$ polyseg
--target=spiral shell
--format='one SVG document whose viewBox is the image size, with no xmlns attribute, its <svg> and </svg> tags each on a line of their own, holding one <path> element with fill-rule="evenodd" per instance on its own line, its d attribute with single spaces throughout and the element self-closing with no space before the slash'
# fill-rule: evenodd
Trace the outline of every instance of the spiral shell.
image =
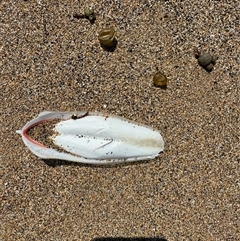
<svg viewBox="0 0 240 241">
<path fill-rule="evenodd" d="M 114 29 L 112 28 L 105 28 L 99 32 L 98 39 L 100 43 L 104 46 L 110 47 L 114 45 L 115 43 L 115 35 L 116 33 Z"/>
</svg>

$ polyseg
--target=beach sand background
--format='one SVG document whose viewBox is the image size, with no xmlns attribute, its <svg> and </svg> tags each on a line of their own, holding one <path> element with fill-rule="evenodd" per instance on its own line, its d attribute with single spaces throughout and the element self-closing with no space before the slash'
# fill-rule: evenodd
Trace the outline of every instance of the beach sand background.
<svg viewBox="0 0 240 241">
<path fill-rule="evenodd" d="M 239 55 L 240 42 L 239 29 L 239 1 L 109 1 L 49 1 L 45 0 L 8 1 L 2 0 L 0 4 L 0 77 L 1 85 L 0 104 L 1 108 L 0 127 L 1 134 L 0 151 L 1 206 L 0 215 L 0 240 L 109 240 L 240 240 L 240 157 L 239 128 L 240 124 Z M 15 131 L 22 128 L 25 124 L 44 110 L 71 111 L 81 110 L 98 111 L 121 116 L 159 129 L 165 141 L 165 151 L 153 160 L 109 167 L 101 167 L 61 161 L 42 160 L 32 154 Z M 97 34 L 103 27 L 115 27 L 118 44 L 113 52 L 104 50 L 98 42 Z M 218 57 L 214 70 L 210 74 L 199 66 L 194 55 L 195 49 L 212 53 Z M 160 89 L 153 86 L 152 79 L 158 68 L 170 79 L 167 89 Z M 73 13 L 83 13 L 85 7 L 94 8 L 97 15 L 95 23 L 91 24 L 87 19 L 73 18 Z"/>
</svg>

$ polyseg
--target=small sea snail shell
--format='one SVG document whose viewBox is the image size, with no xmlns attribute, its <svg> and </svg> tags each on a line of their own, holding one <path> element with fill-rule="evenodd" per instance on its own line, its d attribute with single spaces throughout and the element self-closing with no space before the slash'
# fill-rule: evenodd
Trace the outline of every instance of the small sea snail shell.
<svg viewBox="0 0 240 241">
<path fill-rule="evenodd" d="M 213 57 L 208 53 L 203 53 L 202 55 L 201 53 L 198 59 L 198 63 L 202 66 L 205 67 L 211 63 L 212 63 Z"/>
<path fill-rule="evenodd" d="M 160 72 L 159 72 L 155 74 L 153 78 L 153 82 L 155 86 L 162 87 L 166 87 L 168 82 L 168 80 L 166 76 Z"/>
<path fill-rule="evenodd" d="M 85 8 L 84 12 L 84 16 L 88 19 L 89 19 L 89 21 L 93 23 L 96 19 L 96 16 L 93 9 Z"/>
<path fill-rule="evenodd" d="M 199 65 L 200 65 L 208 71 L 210 71 L 208 72 L 212 71 L 216 62 L 217 58 L 216 56 L 212 56 L 211 54 L 207 53 L 203 53 L 198 56 L 198 61 Z"/>
<path fill-rule="evenodd" d="M 86 8 L 84 10 L 84 15 L 87 17 L 89 17 L 93 15 L 94 13 L 94 11 L 92 9 Z"/>
<path fill-rule="evenodd" d="M 114 45 L 115 43 L 115 33 L 116 33 L 114 29 L 112 28 L 106 28 L 104 29 L 99 32 L 98 39 L 101 44 L 105 46 L 110 47 Z"/>
</svg>

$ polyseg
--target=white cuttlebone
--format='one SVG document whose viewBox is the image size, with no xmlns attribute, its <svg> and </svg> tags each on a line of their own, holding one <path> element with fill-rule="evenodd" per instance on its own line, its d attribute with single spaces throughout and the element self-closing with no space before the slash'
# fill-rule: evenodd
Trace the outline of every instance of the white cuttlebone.
<svg viewBox="0 0 240 241">
<path fill-rule="evenodd" d="M 73 112 L 55 112 L 49 111 L 40 113 L 38 117 L 27 123 L 22 129 L 17 131 L 17 133 L 21 134 L 24 143 L 34 154 L 44 159 L 58 159 L 93 164 L 105 164 L 136 161 L 152 159 L 159 155 L 164 149 L 164 141 L 159 131 L 154 129 L 117 116 L 106 115 L 106 114 L 95 112 L 90 112 L 88 113 L 83 111 L 73 113 L 78 117 L 75 119 L 72 118 Z M 42 122 L 54 120 L 59 118 L 59 122 L 55 125 L 55 129 L 56 134 L 51 137 L 56 145 L 62 148 L 65 152 L 46 147 L 42 144 L 30 138 L 27 134 L 28 130 Z"/>
</svg>

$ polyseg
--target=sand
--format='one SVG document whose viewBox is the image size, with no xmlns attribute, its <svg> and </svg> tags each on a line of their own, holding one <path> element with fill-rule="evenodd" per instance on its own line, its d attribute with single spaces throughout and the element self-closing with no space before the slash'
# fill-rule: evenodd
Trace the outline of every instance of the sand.
<svg viewBox="0 0 240 241">
<path fill-rule="evenodd" d="M 239 62 L 240 57 L 239 14 L 240 10 L 238 1 L 107 1 L 77 1 L 8 1 L 2 0 L 0 6 L 0 84 L 1 88 L 0 101 L 1 109 L 0 128 L 1 132 L 0 153 L 1 206 L 0 215 L 0 240 L 81 240 L 85 241 L 152 240 L 240 240 L 240 144 L 239 140 L 240 128 L 240 95 Z M 153 160 L 108 167 L 93 166 L 56 160 L 42 160 L 31 153 L 15 132 L 44 110 L 69 111 L 81 110 L 105 112 L 127 118 L 160 130 L 165 142 L 165 151 Z M 118 45 L 114 51 L 106 51 L 99 44 L 97 34 L 102 28 L 111 26 L 115 28 Z M 196 49 L 216 55 L 218 59 L 213 71 L 209 73 L 199 65 L 194 55 Z M 153 87 L 152 77 L 158 69 L 169 78 L 167 89 Z M 74 13 L 83 13 L 85 7 L 93 7 L 96 13 L 96 21 L 92 24 L 86 19 L 72 17 Z"/>
</svg>

